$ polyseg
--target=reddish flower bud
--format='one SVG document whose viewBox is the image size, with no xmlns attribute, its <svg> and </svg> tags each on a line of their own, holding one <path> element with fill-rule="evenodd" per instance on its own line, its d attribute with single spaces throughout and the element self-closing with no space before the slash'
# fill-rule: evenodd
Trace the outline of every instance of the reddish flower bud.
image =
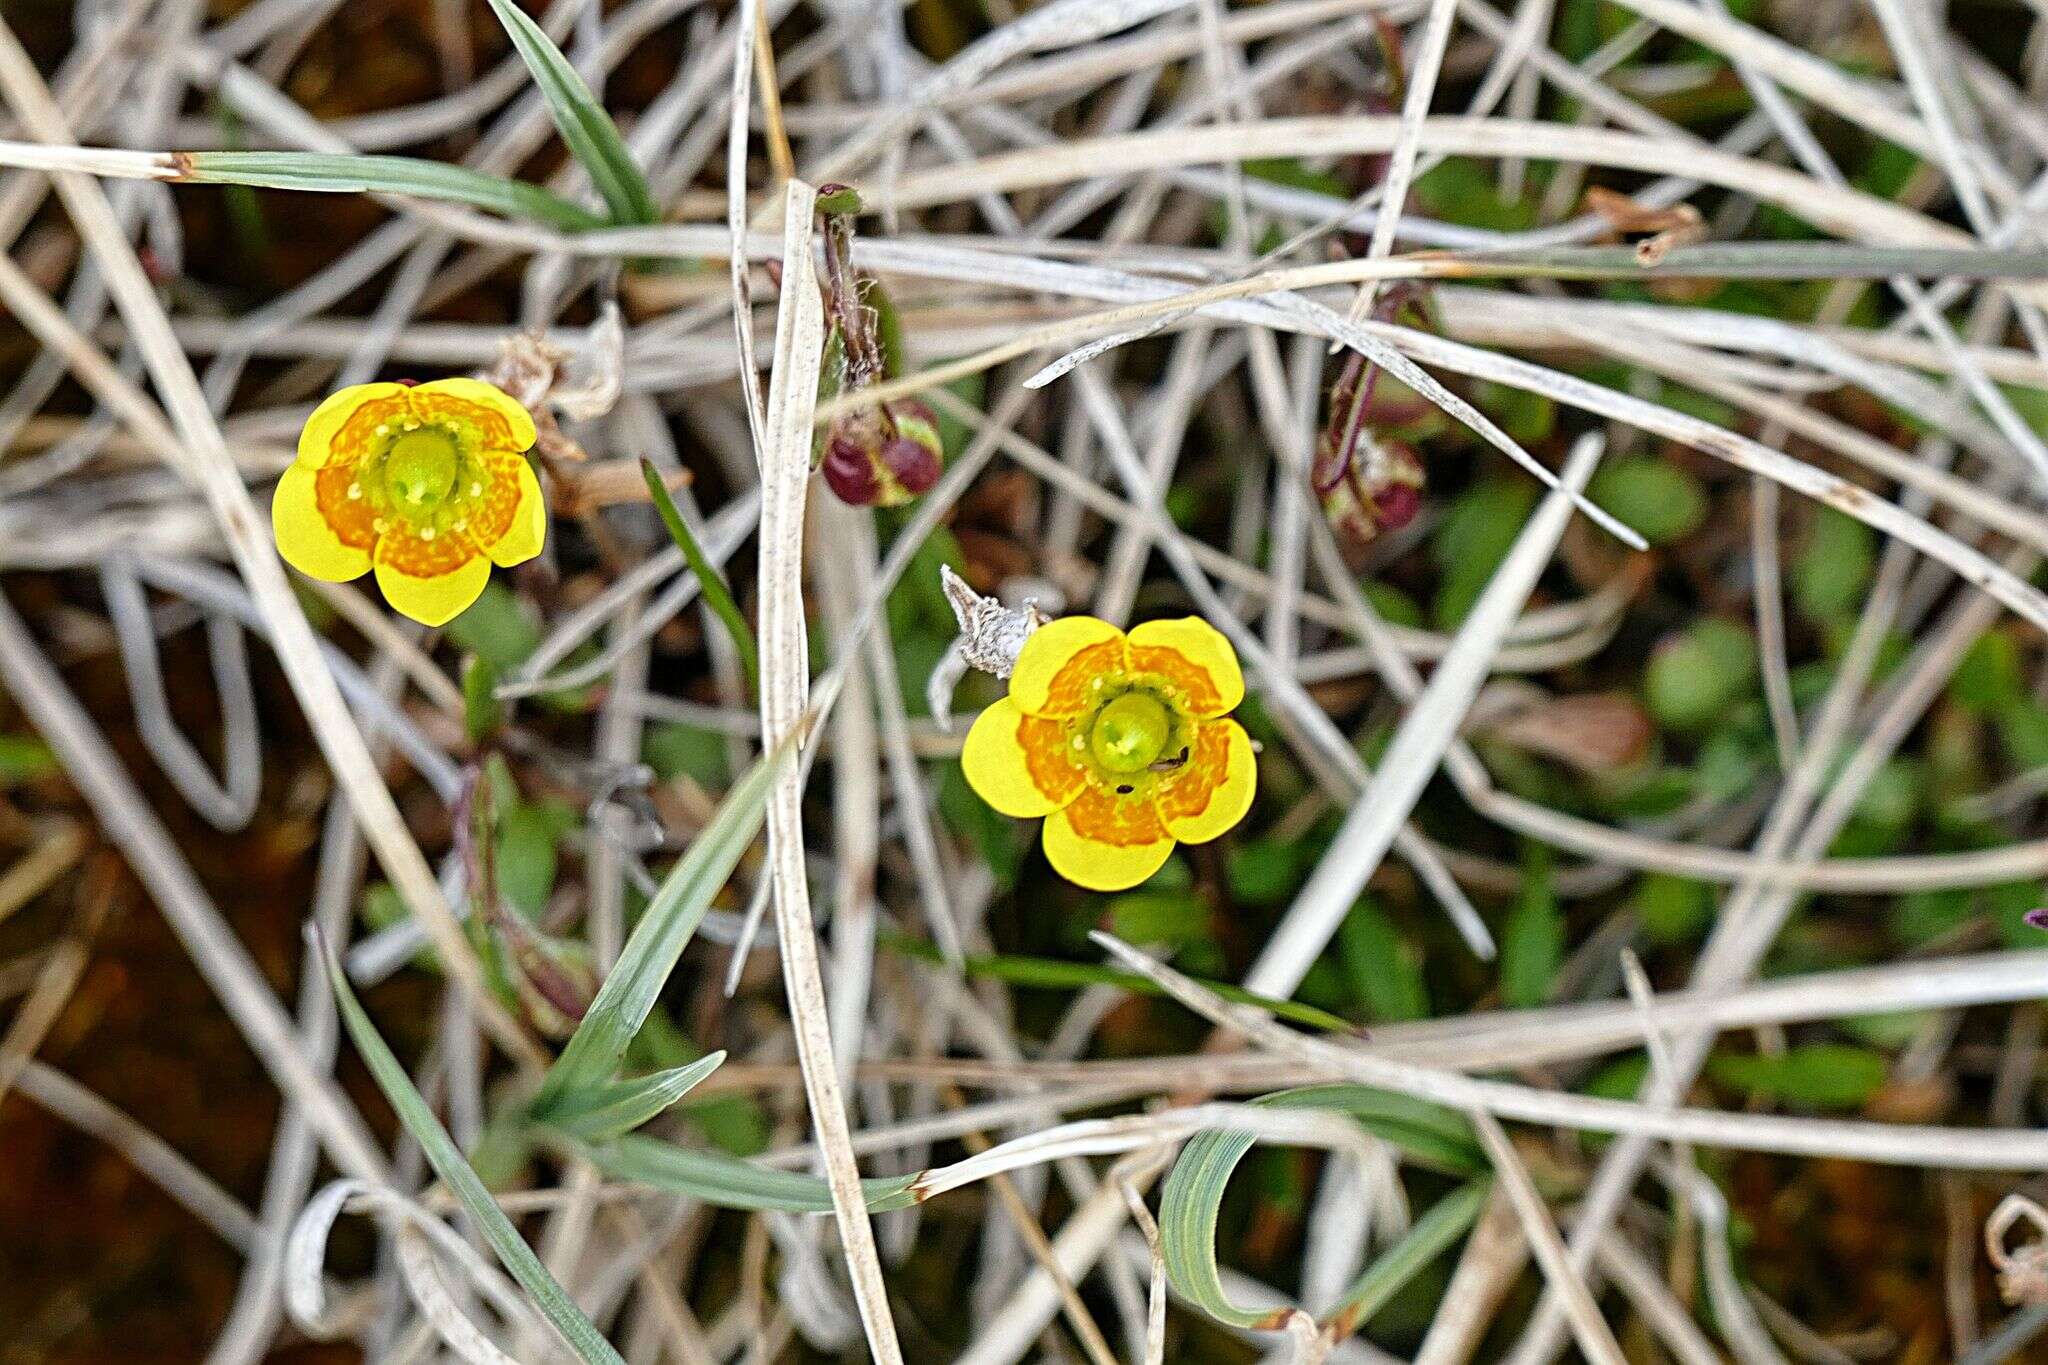
<svg viewBox="0 0 2048 1365">
<path fill-rule="evenodd" d="M 1405 483 L 1395 483 L 1382 488 L 1374 495 L 1373 504 L 1375 517 L 1381 531 L 1398 530 L 1412 521 L 1421 507 L 1421 493 L 1419 488 Z"/>
<path fill-rule="evenodd" d="M 1334 529 L 1361 545 L 1410 523 L 1419 512 L 1425 476 L 1420 461 L 1409 447 L 1395 442 L 1378 442 L 1362 434 L 1338 477 L 1319 489 L 1326 515 Z"/>
<path fill-rule="evenodd" d="M 856 506 L 901 506 L 936 484 L 942 469 L 943 446 L 931 410 L 912 400 L 899 400 L 883 404 L 880 410 L 862 409 L 835 420 L 827 431 L 820 468 L 827 484 L 841 500 Z"/>
</svg>

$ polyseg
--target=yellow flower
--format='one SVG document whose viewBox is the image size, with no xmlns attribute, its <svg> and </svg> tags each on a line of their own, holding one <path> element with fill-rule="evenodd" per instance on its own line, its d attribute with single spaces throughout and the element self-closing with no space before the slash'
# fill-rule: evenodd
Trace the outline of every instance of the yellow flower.
<svg viewBox="0 0 2048 1365">
<path fill-rule="evenodd" d="M 303 574 L 332 583 L 351 580 L 374 568 L 380 588 L 394 609 L 431 627 L 444 624 L 477 600 L 494 564 L 509 568 L 541 552 L 548 517 L 535 472 L 522 454 L 536 439 L 530 414 L 506 393 L 482 381 L 456 377 L 413 386 L 388 382 L 350 386 L 330 396 L 315 410 L 300 435 L 296 460 L 277 485 L 272 507 L 273 528 L 282 557 Z"/>
<path fill-rule="evenodd" d="M 1046 816 L 1042 839 L 1053 869 L 1080 886 L 1107 892 L 1134 886 L 1159 869 L 1178 842 L 1199 843 L 1215 839 L 1243 819 L 1254 796 L 1256 763 L 1250 739 L 1240 725 L 1224 717 L 1244 698 L 1244 682 L 1234 651 L 1225 637 L 1198 617 L 1147 622 L 1126 633 L 1095 617 L 1075 616 L 1053 620 L 1026 639 L 1011 679 L 1009 696 L 981 713 L 966 740 L 961 761 L 970 784 L 994 809 L 1016 818 Z"/>
</svg>

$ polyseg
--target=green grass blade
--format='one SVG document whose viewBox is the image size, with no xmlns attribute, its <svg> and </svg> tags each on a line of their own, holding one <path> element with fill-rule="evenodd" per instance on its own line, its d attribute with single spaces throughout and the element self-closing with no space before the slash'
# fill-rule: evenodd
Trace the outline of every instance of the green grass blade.
<svg viewBox="0 0 2048 1365">
<path fill-rule="evenodd" d="M 274 151 L 202 151 L 183 154 L 183 181 L 331 193 L 394 193 L 459 203 L 509 217 L 576 232 L 605 227 L 605 220 L 536 185 L 474 171 L 466 167 L 411 157 Z"/>
<path fill-rule="evenodd" d="M 689 1149 L 637 1134 L 599 1145 L 579 1145 L 576 1149 L 609 1178 L 688 1195 L 720 1208 L 826 1214 L 834 1209 L 829 1188 L 823 1178 L 768 1167 L 721 1153 Z M 906 1208 L 918 1202 L 914 1189 L 916 1175 L 862 1179 L 866 1205 L 871 1213 Z"/>
<path fill-rule="evenodd" d="M 1224 1128 L 1200 1132 L 1184 1146 L 1165 1184 L 1159 1218 L 1165 1271 L 1178 1294 L 1224 1324 L 1244 1328 L 1270 1329 L 1284 1323 L 1289 1310 L 1247 1310 L 1233 1303 L 1225 1293 L 1217 1260 L 1216 1237 L 1221 1205 L 1230 1177 L 1255 1139 L 1249 1131 Z M 1467 1173 L 1483 1172 L 1487 1165 L 1465 1121 L 1453 1112 L 1407 1097 L 1356 1085 L 1333 1085 L 1278 1092 L 1252 1102 L 1276 1108 L 1327 1110 L 1348 1113 L 1374 1134 L 1431 1164 Z"/>
<path fill-rule="evenodd" d="M 721 1064 L 727 1054 L 717 1051 L 691 1064 L 563 1096 L 548 1112 L 534 1114 L 538 1122 L 584 1142 L 602 1143 L 624 1136 L 672 1106 Z"/>
<path fill-rule="evenodd" d="M 630 1041 L 640 1030 L 687 943 L 762 824 L 772 780 L 782 761 L 795 751 L 791 743 L 758 760 L 729 791 L 718 812 L 656 891 L 579 1026 L 545 1079 L 535 1101 L 534 1113 L 549 1113 L 567 1097 L 600 1088 L 611 1081 Z"/>
<path fill-rule="evenodd" d="M 737 604 L 723 576 L 705 553 L 683 519 L 660 474 L 652 462 L 642 458 L 642 471 L 658 514 L 697 579 L 705 602 L 723 622 L 738 654 L 751 694 L 758 695 L 759 674 L 758 649 L 754 634 Z"/>
<path fill-rule="evenodd" d="M 1329 1321 L 1336 1337 L 1346 1336 L 1367 1322 L 1413 1278 L 1460 1239 L 1479 1216 L 1491 1187 L 1491 1179 L 1482 1178 L 1467 1184 L 1442 1199 L 1411 1226 L 1405 1237 L 1375 1260 L 1348 1291 Z"/>
<path fill-rule="evenodd" d="M 428 1162 L 466 1210 L 507 1271 L 530 1294 L 539 1309 L 587 1365 L 623 1365 L 622 1359 L 559 1285 L 498 1206 L 360 1006 L 327 944 L 315 935 L 315 943 L 324 962 L 344 1024 L 373 1077 L 407 1130 L 420 1144 Z"/>
<path fill-rule="evenodd" d="M 618 130 L 569 60 L 540 26 L 508 0 L 489 0 L 491 7 L 506 30 L 516 51 L 534 76 L 554 122 L 571 154 L 583 167 L 619 225 L 652 224 L 660 219 L 650 190 Z"/>
</svg>

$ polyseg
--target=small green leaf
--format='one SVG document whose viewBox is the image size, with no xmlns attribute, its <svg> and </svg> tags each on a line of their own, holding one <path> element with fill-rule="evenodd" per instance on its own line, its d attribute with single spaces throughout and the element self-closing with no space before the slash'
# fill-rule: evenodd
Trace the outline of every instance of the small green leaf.
<svg viewBox="0 0 2048 1365">
<path fill-rule="evenodd" d="M 1925 785 L 1918 763 L 1908 759 L 1894 758 L 1886 762 L 1868 783 L 1855 808 L 1854 819 L 1887 831 L 1898 831 L 1908 827 L 1916 814 Z"/>
<path fill-rule="evenodd" d="M 2024 700 L 2024 679 L 2018 645 L 2008 633 L 1994 630 L 1979 636 L 1964 654 L 1949 682 L 1946 694 L 1954 704 L 1975 714 L 1990 714 Z"/>
<path fill-rule="evenodd" d="M 721 1064 L 727 1055 L 721 1050 L 688 1065 L 567 1095 L 548 1110 L 535 1110 L 535 1121 L 584 1142 L 600 1143 L 617 1139 L 646 1123 L 676 1103 Z"/>
<path fill-rule="evenodd" d="M 1670 543 L 1697 529 L 1705 520 L 1709 506 L 1706 494 L 1697 477 L 1661 458 L 1635 457 L 1602 465 L 1587 492 L 1591 500 L 1643 535 L 1652 544 Z"/>
<path fill-rule="evenodd" d="M 562 805 L 519 801 L 504 808 L 498 818 L 495 851 L 499 886 L 504 899 L 530 919 L 539 918 L 554 889 L 558 866 L 557 842 L 564 830 Z"/>
<path fill-rule="evenodd" d="M 1722 618 L 1706 618 L 1659 645 L 1652 654 L 1645 675 L 1646 702 L 1653 716 L 1664 726 L 1681 731 L 1699 730 L 1719 718 L 1728 706 L 1748 693 L 1756 678 L 1755 646 L 1748 631 Z"/>
<path fill-rule="evenodd" d="M 186 181 L 329 193 L 396 193 L 457 203 L 575 233 L 608 226 L 606 221 L 541 187 L 483 173 L 449 163 L 399 156 L 273 151 L 206 151 L 187 153 Z"/>
<path fill-rule="evenodd" d="M 1299 846 L 1292 843 L 1260 838 L 1239 842 L 1226 850 L 1226 872 L 1233 899 L 1242 904 L 1262 906 L 1279 904 L 1290 896 L 1301 880 Z M 1118 934 L 1128 940 L 1130 935 Z"/>
<path fill-rule="evenodd" d="M 1393 923 L 1370 896 L 1360 900 L 1340 923 L 1337 942 L 1345 972 L 1365 1005 L 1370 1018 L 1378 1023 L 1429 1018 L 1430 1007 L 1417 953 L 1400 935 Z"/>
<path fill-rule="evenodd" d="M 1792 581 L 1793 595 L 1802 612 L 1813 621 L 1826 621 L 1854 608 L 1865 589 L 1875 563 L 1875 537 L 1869 526 L 1830 507 L 1820 508 L 1807 543 L 1793 564 Z"/>
<path fill-rule="evenodd" d="M 821 192 L 814 201 L 814 211 L 821 216 L 859 215 L 865 210 L 862 198 L 856 190 L 848 186 L 841 185 L 826 192 Z"/>
<path fill-rule="evenodd" d="M 1111 900 L 1106 911 L 1109 931 L 1127 942 L 1178 947 L 1205 938 L 1208 932 L 1209 909 L 1198 897 L 1147 891 L 1120 894 Z"/>
<path fill-rule="evenodd" d="M 1910 947 L 1954 933 L 1977 917 L 1976 893 L 1969 888 L 1950 887 L 1911 891 L 1892 900 L 1887 917 L 1892 933 Z"/>
<path fill-rule="evenodd" d="M 470 654 L 464 660 L 462 672 L 462 687 L 465 731 L 472 743 L 478 743 L 495 734 L 505 723 L 505 708 L 495 692 L 501 675 L 496 666 L 479 654 Z"/>
<path fill-rule="evenodd" d="M 1638 1051 L 1621 1056 L 1597 1070 L 1581 1087 L 1582 1093 L 1599 1098 L 1622 1100 L 1631 1100 L 1637 1097 L 1649 1073 L 1649 1060 L 1647 1053 Z"/>
<path fill-rule="evenodd" d="M 580 162 L 619 225 L 652 224 L 660 218 L 648 186 L 618 130 L 573 65 L 541 27 L 508 0 L 488 0 L 539 87 L 554 122 L 571 154 Z"/>
<path fill-rule="evenodd" d="M 476 600 L 443 628 L 449 639 L 485 660 L 501 673 L 514 670 L 539 647 L 541 631 L 517 596 L 497 580 L 491 580 Z"/>
<path fill-rule="evenodd" d="M 0 789 L 54 775 L 60 768 L 53 753 L 41 739 L 32 735 L 0 735 Z"/>
<path fill-rule="evenodd" d="M 2000 711 L 1997 722 L 2001 743 L 2015 768 L 2027 770 L 2048 766 L 2048 709 L 2030 698 L 2024 698 Z"/>
<path fill-rule="evenodd" d="M 1872 1050 L 1844 1044 L 1817 1043 L 1795 1046 L 1780 1055 L 1718 1054 L 1708 1061 L 1708 1074 L 1722 1083 L 1780 1100 L 1819 1109 L 1852 1109 L 1860 1107 L 1885 1083 L 1888 1066 L 1886 1057 Z"/>
<path fill-rule="evenodd" d="M 668 782 L 685 777 L 707 790 L 726 785 L 730 779 L 729 738 L 719 732 L 682 722 L 660 722 L 649 726 L 642 743 L 642 757 L 661 782 Z"/>
<path fill-rule="evenodd" d="M 1632 902 L 1652 943 L 1667 945 L 1693 939 L 1703 930 L 1712 915 L 1713 901 L 1711 889 L 1705 883 L 1661 873 L 1650 873 L 1641 879 Z"/>
<path fill-rule="evenodd" d="M 1550 882 L 1547 859 L 1538 857 L 1525 867 L 1521 889 L 1503 928 L 1500 945 L 1501 991 L 1506 1004 L 1519 1008 L 1531 1008 L 1545 1004 L 1562 961 L 1565 939 L 1565 921 Z"/>
<path fill-rule="evenodd" d="M 1535 487 L 1527 482 L 1494 478 L 1465 493 L 1454 502 L 1431 542 L 1432 557 L 1442 571 L 1433 609 L 1435 618 L 1440 627 L 1451 628 L 1461 623 L 1516 540 L 1535 501 Z"/>
<path fill-rule="evenodd" d="M 330 948 L 315 934 L 314 940 L 325 965 L 343 1022 L 377 1084 L 441 1181 L 447 1185 L 511 1276 L 530 1294 L 539 1310 L 587 1365 L 624 1365 L 621 1358 L 556 1281 L 504 1214 L 361 1008 Z"/>
</svg>

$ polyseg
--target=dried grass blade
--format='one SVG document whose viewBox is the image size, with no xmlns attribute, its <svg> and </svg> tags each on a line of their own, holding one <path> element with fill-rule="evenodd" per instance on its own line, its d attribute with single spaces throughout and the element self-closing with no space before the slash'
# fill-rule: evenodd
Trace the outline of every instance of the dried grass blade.
<svg viewBox="0 0 2048 1365">
<path fill-rule="evenodd" d="M 774 361 L 761 445 L 760 610 L 763 678 L 760 701 L 764 741 L 773 746 L 792 736 L 803 743 L 809 670 L 802 582 L 805 501 L 811 474 L 812 427 L 826 330 L 812 251 L 815 189 L 792 179 L 785 195 L 783 272 Z M 801 775 L 793 764 L 780 774 L 768 806 L 769 864 L 782 964 L 805 1088 L 870 1349 L 880 1365 L 901 1365 L 902 1359 L 852 1147 L 849 1122 L 835 1064 L 807 883 L 801 804 Z"/>
</svg>

